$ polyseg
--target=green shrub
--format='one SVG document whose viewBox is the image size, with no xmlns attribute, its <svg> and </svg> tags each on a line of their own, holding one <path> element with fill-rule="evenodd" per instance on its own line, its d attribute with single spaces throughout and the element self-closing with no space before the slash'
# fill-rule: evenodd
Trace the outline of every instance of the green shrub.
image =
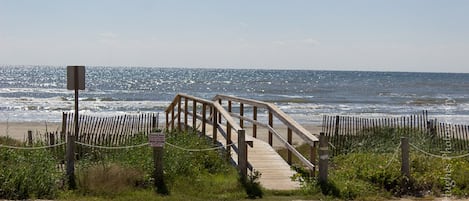
<svg viewBox="0 0 469 201">
<path fill-rule="evenodd" d="M 0 198 L 9 199 L 47 198 L 46 199 L 56 198 L 60 182 L 60 174 L 57 172 L 55 160 L 48 150 L 17 150 L 0 148 L 0 183 L 2 184 L 0 188 Z"/>
</svg>

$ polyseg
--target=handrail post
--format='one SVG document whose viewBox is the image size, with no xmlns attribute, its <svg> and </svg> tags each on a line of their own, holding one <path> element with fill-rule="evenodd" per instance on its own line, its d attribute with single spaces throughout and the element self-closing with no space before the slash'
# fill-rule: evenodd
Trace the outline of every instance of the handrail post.
<svg viewBox="0 0 469 201">
<path fill-rule="evenodd" d="M 213 125 L 212 129 L 213 127 L 212 133 L 213 143 L 216 143 L 217 141 L 217 136 L 218 124 L 218 119 L 217 121 L 218 116 L 217 111 L 214 107 L 213 110 Z"/>
<path fill-rule="evenodd" d="M 166 126 L 164 127 L 169 128 L 170 127 L 169 120 L 169 112 L 166 111 L 165 113 L 166 115 Z"/>
<path fill-rule="evenodd" d="M 202 131 L 203 135 L 206 135 L 206 105 L 204 102 L 202 105 Z"/>
<path fill-rule="evenodd" d="M 227 132 L 226 143 L 227 159 L 228 161 L 231 157 L 231 142 L 232 144 L 231 137 L 232 127 L 230 123 L 228 121 L 227 123 Z"/>
<path fill-rule="evenodd" d="M 238 168 L 243 179 L 246 179 L 247 175 L 247 157 L 246 159 L 247 153 L 247 148 L 245 140 L 245 130 L 238 130 L 238 151 L 239 149 L 238 158 Z"/>
<path fill-rule="evenodd" d="M 316 176 L 317 164 L 317 153 L 318 143 L 319 145 L 318 141 L 314 141 L 312 147 L 310 147 L 310 161 L 314 166 L 313 171 L 312 169 L 311 175 L 312 177 Z"/>
<path fill-rule="evenodd" d="M 174 105 L 171 105 L 171 130 L 174 130 L 174 122 L 175 118 L 174 109 Z"/>
<path fill-rule="evenodd" d="M 179 96 L 177 102 L 177 130 L 180 131 L 181 131 L 181 96 Z"/>
<path fill-rule="evenodd" d="M 292 145 L 292 131 L 290 127 L 288 127 L 287 132 L 287 140 L 288 144 Z M 289 148 L 288 150 L 287 148 L 287 162 L 290 166 L 292 163 L 292 153 Z"/>
<path fill-rule="evenodd" d="M 185 98 L 184 101 L 184 119 L 185 131 L 188 132 L 188 126 L 189 128 L 188 123 L 188 98 Z"/>
<path fill-rule="evenodd" d="M 273 128 L 273 115 L 271 111 L 269 110 L 268 118 L 268 122 L 269 126 Z M 273 144 L 273 135 L 271 131 L 269 129 L 268 136 L 268 141 L 270 146 L 274 145 Z"/>
<path fill-rule="evenodd" d="M 192 119 L 193 129 L 196 129 L 197 113 L 197 104 L 196 100 L 192 100 L 193 102 L 193 107 L 192 105 L 193 112 Z"/>
<path fill-rule="evenodd" d="M 244 104 L 242 103 L 240 103 L 240 117 L 241 115 L 240 122 L 240 127 L 243 128 L 244 128 L 244 119 L 243 121 L 244 113 Z"/>
<path fill-rule="evenodd" d="M 222 117 L 221 113 L 217 114 L 220 116 L 218 116 L 218 120 L 219 122 L 217 123 L 221 124 L 222 122 Z M 220 99 L 219 98 L 218 102 L 221 106 L 222 104 L 222 100 Z"/>
<path fill-rule="evenodd" d="M 328 165 L 329 157 L 328 144 L 327 137 L 323 134 L 325 133 L 321 132 L 319 138 L 319 182 L 322 183 L 323 183 L 327 182 L 328 172 Z"/>
<path fill-rule="evenodd" d="M 253 108 L 253 120 L 256 121 L 257 121 L 257 108 L 255 105 Z M 253 137 L 256 138 L 257 138 L 257 124 L 254 123 L 253 126 Z"/>
</svg>

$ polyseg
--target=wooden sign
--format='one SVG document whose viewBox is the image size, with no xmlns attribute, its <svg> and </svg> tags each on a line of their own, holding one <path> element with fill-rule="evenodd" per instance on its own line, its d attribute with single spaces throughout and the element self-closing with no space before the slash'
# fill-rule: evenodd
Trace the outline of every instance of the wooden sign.
<svg viewBox="0 0 469 201">
<path fill-rule="evenodd" d="M 67 66 L 67 89 L 70 90 L 84 90 L 85 88 L 85 66 Z"/>
<path fill-rule="evenodd" d="M 151 147 L 163 147 L 165 143 L 165 135 L 162 131 L 161 133 L 150 133 L 149 136 L 149 143 Z"/>
</svg>

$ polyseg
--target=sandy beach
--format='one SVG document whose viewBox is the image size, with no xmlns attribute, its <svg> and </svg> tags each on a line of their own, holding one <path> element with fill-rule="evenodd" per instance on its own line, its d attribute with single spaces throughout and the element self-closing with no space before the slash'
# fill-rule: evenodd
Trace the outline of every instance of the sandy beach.
<svg viewBox="0 0 469 201">
<path fill-rule="evenodd" d="M 27 135 L 28 131 L 32 131 L 33 135 L 45 134 L 47 132 L 51 132 L 60 131 L 61 129 L 61 123 L 53 122 L 55 123 L 47 122 L 0 122 L 0 136 L 7 136 L 20 140 L 24 140 Z"/>
<path fill-rule="evenodd" d="M 43 134 L 47 132 L 53 132 L 61 130 L 61 123 L 57 122 L 8 122 L 0 122 L 0 136 L 9 136 L 15 139 L 24 140 L 29 130 L 33 132 L 33 135 L 39 134 Z M 257 138 L 267 142 L 268 140 L 268 130 L 259 126 L 257 128 Z M 309 131 L 311 134 L 318 135 L 321 130 L 322 129 L 320 125 L 302 125 L 305 129 Z M 284 139 L 287 139 L 287 128 L 282 125 L 274 125 L 274 128 L 281 134 Z M 297 135 L 293 132 L 293 144 L 298 145 L 302 144 L 303 140 Z M 273 139 L 274 147 L 284 147 L 274 135 Z M 252 136 L 253 130 L 252 125 L 246 125 L 245 128 L 248 135 Z"/>
</svg>

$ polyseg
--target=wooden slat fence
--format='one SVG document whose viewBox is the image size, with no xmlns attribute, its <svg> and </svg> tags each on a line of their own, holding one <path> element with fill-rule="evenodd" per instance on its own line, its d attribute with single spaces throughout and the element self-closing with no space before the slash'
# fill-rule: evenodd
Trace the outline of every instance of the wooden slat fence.
<svg viewBox="0 0 469 201">
<path fill-rule="evenodd" d="M 158 114 L 152 113 L 143 113 L 145 114 L 133 115 L 124 115 L 109 117 L 101 117 L 86 115 L 79 115 L 79 133 L 77 139 L 80 142 L 93 145 L 106 146 L 117 146 L 126 144 L 136 135 L 141 135 L 146 136 L 150 133 L 152 129 L 157 127 Z M 63 113 L 62 133 L 74 133 L 74 113 Z"/>
<path fill-rule="evenodd" d="M 407 136 L 416 143 L 421 144 L 427 151 L 439 154 L 447 148 L 450 143 L 452 153 L 462 153 L 469 149 L 469 125 L 457 125 L 448 123 L 440 122 L 436 119 L 429 118 L 427 110 L 420 114 L 398 117 L 376 118 L 366 118 L 350 116 L 323 116 L 323 131 L 333 146 L 333 155 L 345 154 L 357 149 L 358 146 L 369 145 L 374 143 L 366 143 L 372 141 L 377 141 L 377 138 L 385 138 L 393 141 L 388 143 L 398 143 L 401 136 Z M 384 152 L 390 150 L 375 150 Z M 366 150 L 373 150 L 369 146 Z"/>
</svg>

